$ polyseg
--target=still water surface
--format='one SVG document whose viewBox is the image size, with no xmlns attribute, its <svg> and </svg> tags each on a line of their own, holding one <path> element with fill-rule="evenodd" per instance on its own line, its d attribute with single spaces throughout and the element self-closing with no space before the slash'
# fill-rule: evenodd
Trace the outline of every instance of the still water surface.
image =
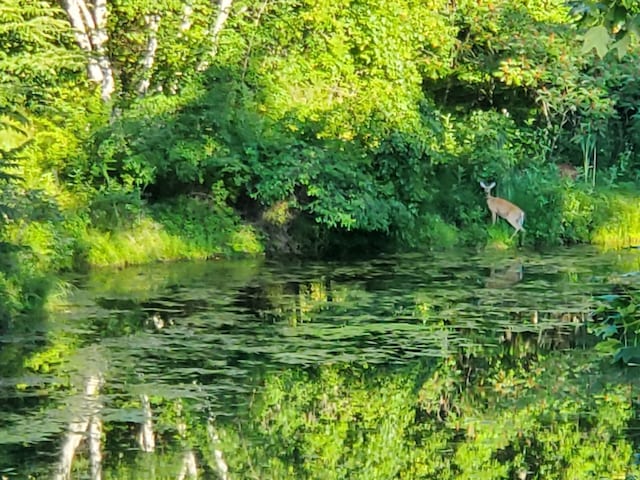
<svg viewBox="0 0 640 480">
<path fill-rule="evenodd" d="M 54 299 L 48 316 L 17 327 L 1 339 L 0 477 L 7 478 L 115 478 L 119 479 L 240 478 L 388 479 L 393 478 L 623 478 L 636 472 L 640 449 L 637 369 L 610 364 L 610 356 L 599 352 L 587 326 L 602 297 L 636 281 L 640 260 L 637 250 L 603 254 L 580 248 L 545 253 L 515 253 L 382 256 L 368 261 L 276 263 L 254 260 L 167 264 L 97 272 L 71 278 L 65 298 Z"/>
</svg>

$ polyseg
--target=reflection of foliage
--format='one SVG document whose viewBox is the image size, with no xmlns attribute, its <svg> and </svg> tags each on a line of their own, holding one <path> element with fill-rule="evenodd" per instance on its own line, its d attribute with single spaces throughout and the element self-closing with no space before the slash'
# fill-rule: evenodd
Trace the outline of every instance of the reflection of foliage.
<svg viewBox="0 0 640 480">
<path fill-rule="evenodd" d="M 612 259 L 600 256 L 602 271 L 589 260 L 576 261 L 576 256 L 514 259 L 496 252 L 481 258 L 409 257 L 379 259 L 375 262 L 287 265 L 285 270 L 255 268 L 255 262 L 216 262 L 139 268 L 121 272 L 94 272 L 62 318 L 56 316 L 55 328 L 35 353 L 21 357 L 5 370 L 12 379 L 26 367 L 33 376 L 20 381 L 6 413 L 0 416 L 10 424 L 0 430 L 6 443 L 39 436 L 32 448 L 43 452 L 43 442 L 67 427 L 67 411 L 59 407 L 73 388 L 73 372 L 86 373 L 88 359 L 97 352 L 104 356 L 105 400 L 105 478 L 152 478 L 151 469 L 158 468 L 156 478 L 175 478 L 186 450 L 195 452 L 203 478 L 215 471 L 217 454 L 221 452 L 236 478 L 374 478 L 510 479 L 528 471 L 527 479 L 615 477 L 626 472 L 634 443 L 627 430 L 636 415 L 632 401 L 636 380 L 630 385 L 619 372 L 597 362 L 594 351 L 575 349 L 563 353 L 553 337 L 575 329 L 560 322 L 562 310 L 581 312 L 592 304 L 583 300 L 594 286 L 601 291 L 602 282 L 591 277 L 612 270 Z M 158 451 L 143 456 L 137 453 L 135 435 L 144 418 L 141 395 L 150 398 Z M 14 454 L 4 444 L 0 450 L 0 466 L 31 462 L 28 446 Z M 507 288 L 492 277 L 521 272 L 524 263 L 525 277 Z M 639 256 L 627 251 L 629 263 L 615 268 L 637 271 Z M 144 320 L 157 312 L 166 320 L 162 327 Z M 18 348 L 2 348 L 3 360 Z M 89 467 L 77 461 L 79 475 Z M 534 308 L 538 314 L 534 323 L 529 316 Z M 37 426 L 21 431 L 26 422 Z"/>
<path fill-rule="evenodd" d="M 627 388 L 606 386 L 592 389 L 576 374 L 566 374 L 576 367 L 582 370 L 589 367 L 582 361 L 576 362 L 567 356 L 557 355 L 551 359 L 537 363 L 530 372 L 505 370 L 500 366 L 484 371 L 477 386 L 465 386 L 454 365 L 446 361 L 436 368 L 424 365 L 410 370 L 390 372 L 356 368 L 324 367 L 313 373 L 291 371 L 267 377 L 264 391 L 252 409 L 251 417 L 237 431 L 232 425 L 224 428 L 226 452 L 239 475 L 266 478 L 348 478 L 377 479 L 396 478 L 485 479 L 516 478 L 520 472 L 528 472 L 527 478 L 586 478 L 623 475 L 631 468 L 632 444 L 623 438 L 626 424 L 633 417 Z M 508 390 L 504 389 L 505 382 L 513 386 Z"/>
<path fill-rule="evenodd" d="M 634 286 L 629 284 L 629 278 L 633 282 L 638 272 L 623 276 L 616 292 L 600 297 L 601 303 L 594 316 L 595 321 L 592 326 L 592 331 L 604 341 L 597 346 L 601 351 L 613 354 L 615 361 L 621 361 L 626 364 L 637 365 L 640 361 L 640 293 Z"/>
</svg>

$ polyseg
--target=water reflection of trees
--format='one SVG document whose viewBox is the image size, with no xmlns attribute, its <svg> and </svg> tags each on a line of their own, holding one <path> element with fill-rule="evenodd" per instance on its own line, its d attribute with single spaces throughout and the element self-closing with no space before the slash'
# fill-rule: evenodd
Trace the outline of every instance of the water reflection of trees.
<svg viewBox="0 0 640 480">
<path fill-rule="evenodd" d="M 485 264 L 468 269 L 456 263 L 431 266 L 390 262 L 375 268 L 370 266 L 317 268 L 280 275 L 270 271 L 236 280 L 202 271 L 201 281 L 188 286 L 173 278 L 164 289 L 155 285 L 133 298 L 100 291 L 96 305 L 87 302 L 75 313 L 86 321 L 74 326 L 63 361 L 31 360 L 32 365 L 45 365 L 62 378 L 70 371 L 86 371 L 86 355 L 97 342 L 105 359 L 99 371 L 103 381 L 97 418 L 103 422 L 103 478 L 266 478 L 590 478 L 638 473 L 630 461 L 637 448 L 637 432 L 630 430 L 637 415 L 632 399 L 638 382 L 622 379 L 620 370 L 606 368 L 591 349 L 580 315 L 588 310 L 584 277 L 550 273 L 536 265 L 513 268 L 506 261 L 492 270 Z M 83 382 L 49 385 L 40 402 L 34 402 L 34 417 L 53 420 Z M 500 289 L 486 283 L 487 276 L 513 273 L 520 278 Z M 85 418 L 70 411 L 47 435 L 59 434 L 58 454 L 69 418 Z M 81 447 L 74 462 L 74 473 L 91 472 Z M 40 471 L 54 471 L 60 460 L 46 461 L 37 456 Z M 44 444 L 36 440 L 33 452 Z"/>
<path fill-rule="evenodd" d="M 632 465 L 633 443 L 624 430 L 633 417 L 628 386 L 593 386 L 571 370 L 592 368 L 594 364 L 559 354 L 552 358 L 524 363 L 519 367 L 503 369 L 499 360 L 488 366 L 471 381 L 455 359 L 444 359 L 436 364 L 417 364 L 400 371 L 370 370 L 347 367 L 324 367 L 311 371 L 292 371 L 265 379 L 265 392 L 241 427 L 249 451 L 240 452 L 230 444 L 227 457 L 239 477 L 282 478 L 577 478 L 621 477 L 639 470 Z M 238 441 L 237 431 L 230 425 L 225 431 L 234 442 Z"/>
</svg>

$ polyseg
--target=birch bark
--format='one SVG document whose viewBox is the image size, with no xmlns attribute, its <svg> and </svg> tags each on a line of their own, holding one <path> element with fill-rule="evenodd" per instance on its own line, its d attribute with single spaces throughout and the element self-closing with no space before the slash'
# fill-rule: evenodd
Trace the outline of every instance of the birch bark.
<svg viewBox="0 0 640 480">
<path fill-rule="evenodd" d="M 211 33 L 213 49 L 212 56 L 215 56 L 215 52 L 216 53 L 219 36 L 230 14 L 231 9 L 233 0 L 219 0 L 218 3 L 219 9 L 217 17 Z"/>
<path fill-rule="evenodd" d="M 92 471 L 92 480 L 100 480 L 101 474 L 101 460 L 100 445 L 101 421 L 98 416 L 102 406 L 98 397 L 102 381 L 100 375 L 92 374 L 86 381 L 83 395 L 79 400 L 77 416 L 70 423 L 66 437 L 61 452 L 58 467 L 53 477 L 56 480 L 70 480 L 73 460 L 77 449 L 85 435 L 89 434 Z"/>
<path fill-rule="evenodd" d="M 138 88 L 138 92 L 142 97 L 146 94 L 150 86 L 151 82 L 152 69 L 155 59 L 158 43 L 157 34 L 161 18 L 160 15 L 155 14 L 151 15 L 145 15 L 145 23 L 149 34 L 145 53 L 142 64 L 143 69 L 142 74 L 142 79 L 139 84 Z"/>
<path fill-rule="evenodd" d="M 144 422 L 140 426 L 137 438 L 141 451 L 150 453 L 155 450 L 155 441 L 153 427 L 153 416 L 149 399 L 146 394 L 141 394 L 141 400 L 144 417 Z"/>
<path fill-rule="evenodd" d="M 212 0 L 212 3 L 217 4 L 218 8 L 218 14 L 211 30 L 211 48 L 209 52 L 208 58 L 203 59 L 197 66 L 197 71 L 203 71 L 209 66 L 210 62 L 217 54 L 219 37 L 230 14 L 233 0 Z"/>
<path fill-rule="evenodd" d="M 88 77 L 91 81 L 101 84 L 101 96 L 104 101 L 109 101 L 115 89 L 115 85 L 112 66 L 106 51 L 108 36 L 106 28 L 108 12 L 107 5 L 107 0 L 92 0 L 89 4 L 84 0 L 61 0 L 61 5 L 65 11 L 74 30 L 76 41 L 80 48 L 88 54 L 88 63 L 87 67 Z"/>
</svg>

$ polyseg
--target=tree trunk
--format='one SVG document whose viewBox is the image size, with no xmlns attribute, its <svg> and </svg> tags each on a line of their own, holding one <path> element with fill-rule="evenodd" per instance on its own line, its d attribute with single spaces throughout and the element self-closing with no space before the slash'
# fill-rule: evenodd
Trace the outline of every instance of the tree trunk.
<svg viewBox="0 0 640 480">
<path fill-rule="evenodd" d="M 155 450 L 155 441 L 153 427 L 153 416 L 149 399 L 146 394 L 141 394 L 141 400 L 144 417 L 144 422 L 140 425 L 137 438 L 141 451 L 150 453 Z"/>
<path fill-rule="evenodd" d="M 198 70 L 204 70 L 209 64 L 209 60 L 215 57 L 217 53 L 219 36 L 230 14 L 233 0 L 217 0 L 218 8 L 218 14 L 215 22 L 211 30 L 211 49 L 209 55 L 209 59 L 205 60 L 198 66 Z"/>
<path fill-rule="evenodd" d="M 209 419 L 207 426 L 207 431 L 209 439 L 214 450 L 215 463 L 218 471 L 218 475 L 221 480 L 229 480 L 230 478 L 228 465 L 220 448 L 220 438 L 215 428 L 213 419 Z"/>
<path fill-rule="evenodd" d="M 102 381 L 100 375 L 94 374 L 86 378 L 84 393 L 78 406 L 77 416 L 70 424 L 60 455 L 60 459 L 57 470 L 54 476 L 54 480 L 69 480 L 71 476 L 72 463 L 77 449 L 85 435 L 89 433 L 92 471 L 92 480 L 99 480 L 101 476 L 101 458 L 100 447 L 101 421 L 98 417 L 101 407 L 98 396 Z"/>
<path fill-rule="evenodd" d="M 215 23 L 213 27 L 211 36 L 215 56 L 215 50 L 217 50 L 217 45 L 219 36 L 230 14 L 231 9 L 233 0 L 219 0 L 218 4 L 219 10 Z"/>
<path fill-rule="evenodd" d="M 152 15 L 145 15 L 145 23 L 149 33 L 146 50 L 142 64 L 143 65 L 142 78 L 138 87 L 138 93 L 143 97 L 147 92 L 151 82 L 152 69 L 155 59 L 158 44 L 157 35 L 161 18 L 160 15 L 154 14 Z"/>
<path fill-rule="evenodd" d="M 106 52 L 106 45 L 108 38 L 106 27 L 108 13 L 106 0 L 95 0 L 89 5 L 83 0 L 61 0 L 61 4 L 66 13 L 75 32 L 76 41 L 82 50 L 88 54 L 88 79 L 101 85 L 101 98 L 106 101 L 110 99 L 114 91 L 115 87 L 112 67 Z"/>
</svg>

